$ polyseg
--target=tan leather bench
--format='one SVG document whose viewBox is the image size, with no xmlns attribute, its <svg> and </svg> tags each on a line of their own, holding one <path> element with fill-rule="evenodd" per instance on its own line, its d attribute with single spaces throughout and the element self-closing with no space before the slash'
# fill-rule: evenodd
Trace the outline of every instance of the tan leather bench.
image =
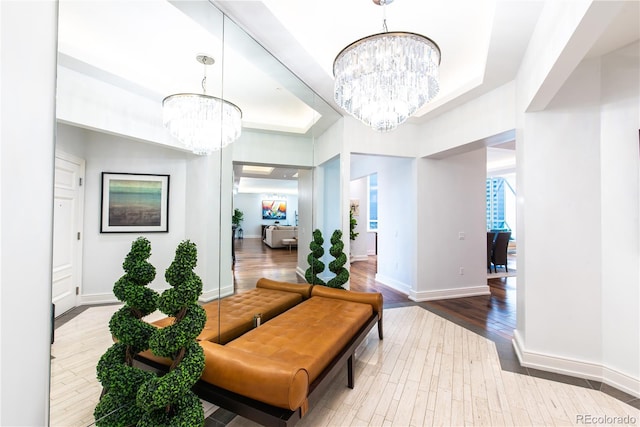
<svg viewBox="0 0 640 427">
<path fill-rule="evenodd" d="M 252 329 L 255 314 L 261 314 L 261 322 L 266 322 L 281 313 L 310 297 L 311 285 L 275 281 L 265 278 L 260 278 L 254 289 L 217 300 L 203 305 L 207 315 L 207 321 L 202 331 L 197 338 L 200 342 L 204 340 L 225 344 Z M 159 327 L 164 327 L 173 323 L 174 317 L 167 317 L 151 323 Z"/>
<path fill-rule="evenodd" d="M 310 293 L 310 298 L 281 313 L 262 325 L 247 332 L 223 345 L 207 340 L 199 341 L 205 353 L 205 369 L 194 390 L 200 397 L 212 403 L 265 425 L 293 425 L 304 416 L 308 409 L 319 400 L 331 381 L 347 363 L 348 387 L 354 388 L 353 360 L 356 349 L 377 322 L 379 338 L 382 339 L 382 316 L 383 302 L 381 293 L 366 293 L 334 289 L 323 286 L 312 286 Z M 170 360 L 158 358 L 145 352 L 141 354 L 143 363 L 156 368 L 167 370 Z M 279 282 L 270 281 L 270 285 L 277 286 Z"/>
</svg>

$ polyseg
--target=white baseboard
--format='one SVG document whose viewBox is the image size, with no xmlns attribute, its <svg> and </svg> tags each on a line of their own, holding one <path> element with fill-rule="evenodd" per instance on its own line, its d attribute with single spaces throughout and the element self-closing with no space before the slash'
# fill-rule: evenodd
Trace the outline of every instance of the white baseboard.
<svg viewBox="0 0 640 427">
<path fill-rule="evenodd" d="M 625 392 L 640 399 L 640 379 L 631 377 L 625 374 L 612 369 L 606 366 L 603 366 L 602 382 L 607 384 L 617 389 Z"/>
<path fill-rule="evenodd" d="M 97 305 L 102 304 L 123 303 L 117 299 L 113 293 L 105 293 L 103 294 L 98 294 L 80 295 L 78 301 L 78 305 L 84 306 L 85 305 Z"/>
<path fill-rule="evenodd" d="M 521 365 L 527 367 L 560 374 L 602 382 L 624 392 L 636 397 L 640 397 L 640 380 L 629 376 L 601 364 L 588 362 L 535 352 L 527 351 L 519 331 L 515 330 L 512 344 Z"/>
<path fill-rule="evenodd" d="M 482 285 L 480 286 L 454 288 L 439 290 L 412 292 L 409 293 L 409 298 L 414 301 L 421 302 L 426 301 L 447 299 L 468 297 L 475 296 L 490 295 L 490 289 L 488 285 Z"/>
<path fill-rule="evenodd" d="M 354 255 L 350 257 L 350 262 L 355 262 L 368 261 L 368 256 L 366 255 Z"/>
<path fill-rule="evenodd" d="M 305 279 L 305 270 L 304 270 L 298 266 L 296 268 L 296 274 L 303 279 Z"/>
<path fill-rule="evenodd" d="M 376 255 L 376 251 L 374 250 L 368 250 L 367 253 L 368 256 L 372 256 Z"/>
<path fill-rule="evenodd" d="M 409 285 L 395 279 L 376 273 L 375 280 L 406 295 L 409 295 L 411 290 Z"/>
</svg>

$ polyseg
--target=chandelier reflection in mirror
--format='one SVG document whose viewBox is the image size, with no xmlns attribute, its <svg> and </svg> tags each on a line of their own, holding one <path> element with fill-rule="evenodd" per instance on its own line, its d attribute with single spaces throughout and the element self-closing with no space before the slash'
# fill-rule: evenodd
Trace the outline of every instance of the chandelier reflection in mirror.
<svg viewBox="0 0 640 427">
<path fill-rule="evenodd" d="M 335 79 L 334 98 L 337 104 L 348 113 L 378 131 L 385 132 L 396 128 L 437 95 L 439 91 L 439 69 L 441 52 L 437 44 L 427 37 L 409 32 L 387 32 L 386 19 L 383 20 L 383 33 L 374 34 L 351 43 L 338 54 L 333 65 L 333 70 Z M 384 6 L 394 0 L 372 0 L 376 4 Z"/>
<path fill-rule="evenodd" d="M 213 58 L 205 55 L 197 55 L 196 60 L 204 65 L 204 77 L 202 81 L 203 94 L 187 93 L 172 94 L 163 99 L 163 123 L 170 133 L 195 154 L 206 155 L 221 149 L 240 137 L 242 125 L 242 113 L 239 107 L 223 99 L 212 96 L 206 94 L 206 68 L 215 62 Z"/>
</svg>

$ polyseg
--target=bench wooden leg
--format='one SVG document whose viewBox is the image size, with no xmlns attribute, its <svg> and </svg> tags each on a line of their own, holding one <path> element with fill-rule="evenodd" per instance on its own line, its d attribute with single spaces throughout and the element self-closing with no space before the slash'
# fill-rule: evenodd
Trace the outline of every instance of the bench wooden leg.
<svg viewBox="0 0 640 427">
<path fill-rule="evenodd" d="M 383 328 L 382 319 L 379 319 L 377 323 L 378 323 L 378 329 L 379 339 L 382 340 L 383 338 Z"/>
<path fill-rule="evenodd" d="M 351 389 L 355 388 L 354 387 L 354 383 L 353 362 L 353 354 L 350 356 L 347 361 L 348 379 L 348 387 Z"/>
</svg>

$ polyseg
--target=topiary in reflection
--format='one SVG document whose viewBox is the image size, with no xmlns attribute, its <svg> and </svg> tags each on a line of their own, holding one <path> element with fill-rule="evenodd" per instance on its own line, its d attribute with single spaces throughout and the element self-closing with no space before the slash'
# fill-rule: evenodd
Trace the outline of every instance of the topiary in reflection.
<svg viewBox="0 0 640 427">
<path fill-rule="evenodd" d="M 344 243 L 342 241 L 342 230 L 335 230 L 332 235 L 330 241 L 332 245 L 329 251 L 330 253 L 335 259 L 329 263 L 329 270 L 337 275 L 327 282 L 326 286 L 334 288 L 344 289 L 343 285 L 349 280 L 349 271 L 343 266 L 347 263 L 347 258 L 343 251 L 344 247 Z"/>
<path fill-rule="evenodd" d="M 140 385 L 156 375 L 132 366 L 134 354 L 149 348 L 149 339 L 156 328 L 140 319 L 156 310 L 158 294 L 146 286 L 155 278 L 156 270 L 147 260 L 151 254 L 151 246 L 147 239 L 140 237 L 132 243 L 131 249 L 122 265 L 126 273 L 114 285 L 113 290 L 116 297 L 126 304 L 113 315 L 109 323 L 110 330 L 117 342 L 110 347 L 100 359 L 97 366 L 97 377 L 103 387 L 103 394 L 94 411 L 96 426 L 123 426 L 136 425 L 144 412 L 134 404 L 137 391 Z"/>
<path fill-rule="evenodd" d="M 175 318 L 174 324 L 155 331 L 149 340 L 149 348 L 158 356 L 171 358 L 173 362 L 167 374 L 161 377 L 155 377 L 146 381 L 138 390 L 136 402 L 145 412 L 137 426 L 148 427 L 179 426 L 190 427 L 204 426 L 204 415 L 201 402 L 191 389 L 200 377 L 204 367 L 204 354 L 196 339 L 206 323 L 206 312 L 196 303 L 202 291 L 202 281 L 193 271 L 197 262 L 197 252 L 196 245 L 187 240 L 180 243 L 176 251 L 175 258 L 165 274 L 165 278 L 172 288 L 164 291 L 158 300 L 158 308 L 167 315 Z"/>
<path fill-rule="evenodd" d="M 311 252 L 306 259 L 309 264 L 309 268 L 305 272 L 305 279 L 309 284 L 320 285 L 325 285 L 325 282 L 317 276 L 324 271 L 325 265 L 320 259 L 324 254 L 324 250 L 322 246 L 324 242 L 321 231 L 317 229 L 312 232 L 313 238 L 309 245 Z"/>
</svg>

